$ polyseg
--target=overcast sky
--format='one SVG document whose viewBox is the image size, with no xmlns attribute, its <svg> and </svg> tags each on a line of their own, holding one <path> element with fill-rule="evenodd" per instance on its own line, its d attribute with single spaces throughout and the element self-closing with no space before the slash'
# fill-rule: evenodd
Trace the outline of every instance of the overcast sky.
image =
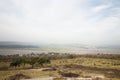
<svg viewBox="0 0 120 80">
<path fill-rule="evenodd" d="M 99 45 L 109 44 L 110 45 L 120 45 L 120 0 L 0 0 L 0 41 L 14 41 L 27 42 L 48 43 L 77 43 Z"/>
</svg>

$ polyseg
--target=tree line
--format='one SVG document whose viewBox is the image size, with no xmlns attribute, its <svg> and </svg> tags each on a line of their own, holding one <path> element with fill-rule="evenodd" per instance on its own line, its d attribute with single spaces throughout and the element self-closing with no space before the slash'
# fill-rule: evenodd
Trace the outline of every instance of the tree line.
<svg viewBox="0 0 120 80">
<path fill-rule="evenodd" d="M 43 66 L 43 64 L 45 64 L 50 63 L 50 59 L 48 58 L 41 58 L 37 57 L 34 57 L 30 58 L 24 59 L 26 58 L 20 58 L 12 60 L 11 64 L 10 62 L 10 67 L 16 67 L 14 68 L 19 67 L 22 65 L 25 66 L 27 64 L 31 65 L 32 68 L 34 68 L 35 64 L 40 64 L 38 65 Z"/>
</svg>

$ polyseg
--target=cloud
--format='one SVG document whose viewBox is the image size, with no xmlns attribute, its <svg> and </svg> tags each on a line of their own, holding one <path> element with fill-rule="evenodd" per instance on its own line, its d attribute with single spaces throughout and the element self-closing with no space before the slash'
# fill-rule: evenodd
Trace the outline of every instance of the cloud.
<svg viewBox="0 0 120 80">
<path fill-rule="evenodd" d="M 92 8 L 92 11 L 95 12 L 99 12 L 103 10 L 107 9 L 111 7 L 110 3 L 109 5 L 99 5 Z"/>
<path fill-rule="evenodd" d="M 119 42 L 118 38 L 120 29 L 116 26 L 119 26 L 119 22 L 120 16 L 118 15 L 119 13 L 119 7 L 115 7 L 111 6 L 114 4 L 108 5 L 103 4 L 94 6 L 92 2 L 85 0 L 33 0 L 7 0 L 5 1 L 0 1 L 0 40 L 17 41 L 22 41 L 50 43 L 79 43 L 98 44 L 113 43 L 117 43 Z M 110 32 L 113 28 L 116 32 L 112 34 L 111 32 Z M 107 12 L 101 13 L 96 13 L 102 11 L 104 10 Z M 91 6 L 88 6 L 88 1 L 92 4 Z M 111 35 L 113 36 L 111 37 L 107 37 L 105 36 L 110 36 Z M 107 14 L 107 16 L 104 15 Z"/>
</svg>

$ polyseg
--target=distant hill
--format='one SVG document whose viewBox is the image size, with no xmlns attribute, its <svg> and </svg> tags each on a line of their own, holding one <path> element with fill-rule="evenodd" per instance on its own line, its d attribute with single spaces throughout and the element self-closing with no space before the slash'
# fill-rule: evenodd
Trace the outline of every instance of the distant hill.
<svg viewBox="0 0 120 80">
<path fill-rule="evenodd" d="M 100 49 L 108 49 L 106 48 L 111 49 L 120 49 L 120 45 L 108 45 L 94 46 L 89 45 L 85 44 L 81 44 L 77 43 L 73 44 L 41 44 L 43 43 L 39 44 L 32 43 L 26 42 L 21 42 L 7 41 L 0 41 L 0 48 L 36 48 L 40 47 L 47 48 L 45 47 L 50 48 L 78 48 L 89 49 L 93 48 L 91 49 L 97 49 L 95 48 Z"/>
<path fill-rule="evenodd" d="M 100 49 L 101 48 L 108 49 L 106 48 L 111 49 L 120 49 L 120 45 L 105 45 L 103 46 L 98 46 L 96 47 Z"/>
<path fill-rule="evenodd" d="M 39 46 L 35 45 L 31 44 L 32 43 L 20 42 L 13 42 L 1 41 L 0 44 L 0 48 L 37 48 Z"/>
</svg>

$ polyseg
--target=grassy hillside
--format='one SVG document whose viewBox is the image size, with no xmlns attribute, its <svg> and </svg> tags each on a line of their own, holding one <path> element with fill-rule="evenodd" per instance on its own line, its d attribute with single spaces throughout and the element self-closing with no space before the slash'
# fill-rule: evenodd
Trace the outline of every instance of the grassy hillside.
<svg viewBox="0 0 120 80">
<path fill-rule="evenodd" d="M 82 57 L 84 56 L 81 57 L 80 56 L 76 57 L 72 57 L 57 59 L 51 59 L 51 63 L 45 64 L 43 65 L 45 66 L 41 66 L 37 64 L 36 64 L 32 70 L 31 65 L 27 64 L 26 65 L 22 65 L 16 68 L 15 67 L 11 67 L 9 66 L 11 62 L 7 61 L 8 62 L 1 61 L 0 64 L 0 76 L 1 80 L 9 79 L 9 77 L 14 75 L 17 74 L 23 74 L 29 76 L 31 78 L 38 78 L 45 77 L 49 77 L 53 76 L 51 77 L 63 78 L 64 76 L 65 75 L 61 75 L 60 70 L 63 73 L 72 73 L 77 74 L 81 77 L 88 77 L 100 75 L 105 76 L 105 78 L 101 80 L 119 80 L 120 78 L 120 60 L 116 59 L 112 58 L 114 59 L 109 59 L 94 57 L 94 58 L 89 56 L 85 57 L 86 56 Z M 40 70 L 42 68 L 53 68 L 56 70 L 48 70 L 44 71 Z M 63 80 L 65 79 L 60 79 Z"/>
</svg>

